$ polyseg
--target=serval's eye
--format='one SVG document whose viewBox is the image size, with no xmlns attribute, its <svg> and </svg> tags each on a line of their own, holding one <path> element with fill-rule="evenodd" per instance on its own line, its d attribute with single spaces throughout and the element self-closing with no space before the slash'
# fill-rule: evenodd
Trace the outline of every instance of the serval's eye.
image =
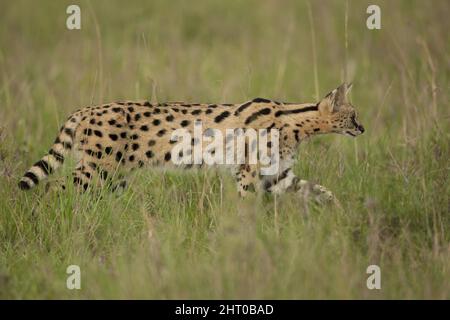
<svg viewBox="0 0 450 320">
<path fill-rule="evenodd" d="M 358 127 L 358 125 L 356 121 L 356 116 L 354 113 L 351 117 L 351 121 L 354 126 L 357 127 Z"/>
</svg>

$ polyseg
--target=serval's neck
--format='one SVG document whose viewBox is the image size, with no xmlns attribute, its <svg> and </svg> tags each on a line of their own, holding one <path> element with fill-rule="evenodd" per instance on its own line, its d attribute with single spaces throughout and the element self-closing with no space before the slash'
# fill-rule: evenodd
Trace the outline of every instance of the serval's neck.
<svg viewBox="0 0 450 320">
<path fill-rule="evenodd" d="M 298 130 L 303 138 L 312 136 L 318 134 L 323 134 L 332 132 L 331 127 L 330 120 L 319 112 L 317 103 L 301 103 L 303 104 L 290 103 L 282 106 L 274 115 L 295 130 Z"/>
</svg>

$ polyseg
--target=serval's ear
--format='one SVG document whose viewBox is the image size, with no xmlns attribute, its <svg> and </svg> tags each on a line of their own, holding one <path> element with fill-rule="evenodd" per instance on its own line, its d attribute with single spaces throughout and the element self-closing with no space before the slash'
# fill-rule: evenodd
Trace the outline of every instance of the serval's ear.
<svg viewBox="0 0 450 320">
<path fill-rule="evenodd" d="M 337 88 L 330 92 L 320 101 L 319 106 L 319 111 L 324 114 L 329 113 L 337 112 L 342 105 L 347 102 L 347 95 L 351 88 L 353 84 L 346 85 L 348 84 L 344 83 Z"/>
<path fill-rule="evenodd" d="M 347 97 L 348 92 L 351 90 L 352 84 L 353 83 L 347 84 L 348 83 L 343 83 L 335 90 L 337 90 L 334 101 L 334 105 L 338 108 L 345 103 L 348 102 Z"/>
</svg>

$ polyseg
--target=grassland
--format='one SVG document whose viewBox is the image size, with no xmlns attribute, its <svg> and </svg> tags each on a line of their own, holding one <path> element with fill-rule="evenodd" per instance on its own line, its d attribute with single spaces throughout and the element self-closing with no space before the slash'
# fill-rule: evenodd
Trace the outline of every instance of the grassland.
<svg viewBox="0 0 450 320">
<path fill-rule="evenodd" d="M 1 2 L 0 27 L 0 298 L 178 298 L 373 299 L 450 298 L 449 106 L 450 54 L 448 1 L 159 1 L 78 1 L 82 11 L 82 30 L 70 31 L 65 28 L 66 7 L 75 1 L 17 1 Z M 43 186 L 25 194 L 15 184 L 26 169 L 46 152 L 67 115 L 77 107 L 123 99 L 180 100 L 195 102 L 239 102 L 259 96 L 286 101 L 310 102 L 345 80 L 354 81 L 351 99 L 367 132 L 356 139 L 339 136 L 320 136 L 302 145 L 295 171 L 301 177 L 321 183 L 335 192 L 343 208 L 307 205 L 293 195 L 275 197 L 259 196 L 246 200 L 238 199 L 231 177 L 211 171 L 198 174 L 140 171 L 133 179 L 132 186 L 123 194 L 78 194 L 70 188 L 66 193 L 46 192 Z M 382 8 L 382 30 L 366 29 L 366 6 L 375 2 Z M 81 266 L 82 290 L 66 289 L 66 267 L 72 263 Z M 368 290 L 366 268 L 373 263 L 381 267 L 382 290 Z M 70 176 L 68 164 L 55 177 Z"/>
</svg>

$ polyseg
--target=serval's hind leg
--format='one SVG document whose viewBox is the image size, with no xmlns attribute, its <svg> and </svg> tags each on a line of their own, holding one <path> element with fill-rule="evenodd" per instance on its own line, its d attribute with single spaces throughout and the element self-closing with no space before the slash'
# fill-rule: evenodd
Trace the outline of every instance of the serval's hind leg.
<svg viewBox="0 0 450 320">
<path fill-rule="evenodd" d="M 111 191 L 120 195 L 121 194 L 125 191 L 128 185 L 127 182 L 126 178 L 121 174 L 119 174 L 117 178 L 111 183 L 110 188 Z"/>
<path fill-rule="evenodd" d="M 238 191 L 240 197 L 245 197 L 249 191 L 255 191 L 258 186 L 258 169 L 256 165 L 243 164 L 238 167 L 236 174 L 236 179 Z"/>
<path fill-rule="evenodd" d="M 98 166 L 94 163 L 87 164 L 83 161 L 80 161 L 77 165 L 75 169 L 72 174 L 73 178 L 73 182 L 76 188 L 81 191 L 86 191 L 95 179 L 98 178 Z"/>
</svg>

